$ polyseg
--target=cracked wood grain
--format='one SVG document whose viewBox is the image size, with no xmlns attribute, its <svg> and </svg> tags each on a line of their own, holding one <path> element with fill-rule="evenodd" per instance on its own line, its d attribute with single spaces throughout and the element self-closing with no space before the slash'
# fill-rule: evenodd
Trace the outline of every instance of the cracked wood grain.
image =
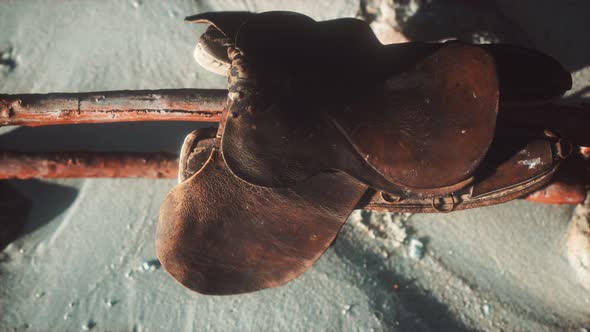
<svg viewBox="0 0 590 332">
<path fill-rule="evenodd" d="M 0 95 L 0 125 L 13 125 L 36 126 L 64 124 L 152 121 L 176 121 L 219 122 L 221 113 L 225 105 L 227 90 L 179 89 L 175 90 L 155 90 L 115 91 L 80 93 L 23 94 L 19 95 Z"/>
</svg>

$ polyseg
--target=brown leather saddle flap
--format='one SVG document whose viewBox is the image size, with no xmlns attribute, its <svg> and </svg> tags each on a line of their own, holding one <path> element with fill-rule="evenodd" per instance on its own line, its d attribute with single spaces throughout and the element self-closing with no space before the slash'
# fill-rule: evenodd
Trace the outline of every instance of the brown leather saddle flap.
<svg viewBox="0 0 590 332">
<path fill-rule="evenodd" d="M 535 179 L 554 172 L 561 161 L 559 150 L 563 148 L 561 141 L 547 138 L 528 138 L 519 142 L 518 137 L 508 136 L 496 136 L 495 141 L 481 168 L 475 173 L 474 186 L 470 196 L 474 199 L 483 196 L 496 194 L 513 188 L 517 188 Z"/>
<path fill-rule="evenodd" d="M 234 294 L 277 286 L 285 283 L 307 270 L 329 246 L 352 210 L 364 193 L 367 187 L 344 173 L 334 172 L 319 174 L 290 188 L 273 189 L 254 186 L 233 176 L 226 166 L 217 149 L 209 147 L 210 157 L 199 171 L 173 189 L 167 196 L 161 208 L 157 232 L 156 248 L 158 257 L 165 268 L 175 279 L 188 288 L 206 294 Z"/>
<path fill-rule="evenodd" d="M 456 191 L 449 195 L 441 195 L 437 197 L 427 198 L 413 197 L 399 200 L 386 194 L 378 192 L 369 192 L 356 208 L 362 209 L 377 210 L 393 212 L 430 213 L 435 213 L 455 211 L 503 203 L 524 196 L 537 190 L 548 183 L 557 170 L 562 158 L 559 151 L 567 149 L 562 141 L 546 138 L 537 138 L 518 142 L 518 138 L 507 136 L 496 138 L 481 166 L 475 173 L 472 184 Z"/>
</svg>

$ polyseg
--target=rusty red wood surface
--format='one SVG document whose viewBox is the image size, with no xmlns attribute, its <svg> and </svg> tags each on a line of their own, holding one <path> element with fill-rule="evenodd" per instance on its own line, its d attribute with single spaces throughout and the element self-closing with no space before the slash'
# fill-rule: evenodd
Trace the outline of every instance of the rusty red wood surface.
<svg viewBox="0 0 590 332">
<path fill-rule="evenodd" d="M 0 152 L 0 179 L 69 178 L 176 178 L 178 171 L 177 155 L 166 153 L 132 153 L 122 152 L 118 153 L 110 152 L 105 153 L 97 152 L 81 152 L 39 153 L 17 152 Z"/>
<path fill-rule="evenodd" d="M 590 182 L 590 147 L 580 147 L 567 161 L 560 169 L 553 179 L 551 184 L 526 197 L 527 200 L 538 203 L 551 204 L 582 204 L 585 200 Z"/>
<path fill-rule="evenodd" d="M 169 90 L 108 91 L 104 92 L 0 95 L 0 125 L 14 125 L 35 126 L 65 124 L 152 121 L 176 121 L 219 122 L 226 100 L 227 90 L 181 89 Z"/>
<path fill-rule="evenodd" d="M 583 203 L 586 197 L 586 190 L 584 185 L 576 184 L 572 184 L 561 182 L 554 182 L 548 186 L 533 193 L 525 198 L 528 200 L 536 203 L 551 204 L 569 204 L 574 205 Z"/>
</svg>

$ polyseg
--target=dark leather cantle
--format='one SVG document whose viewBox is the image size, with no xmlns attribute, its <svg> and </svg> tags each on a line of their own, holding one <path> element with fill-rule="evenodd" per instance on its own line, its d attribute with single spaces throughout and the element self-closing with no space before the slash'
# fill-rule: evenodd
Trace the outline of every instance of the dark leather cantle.
<svg viewBox="0 0 590 332">
<path fill-rule="evenodd" d="M 198 130 L 187 137 L 181 151 L 179 185 L 172 189 L 162 205 L 158 224 L 156 250 L 163 267 L 181 284 L 203 294 L 230 294 L 246 292 L 282 285 L 307 270 L 329 246 L 354 208 L 407 212 L 446 212 L 501 203 L 527 194 L 546 184 L 573 147 L 542 124 L 527 125 L 501 120 L 523 105 L 537 105 L 559 97 L 571 87 L 571 75 L 549 56 L 533 50 L 507 45 L 475 45 L 458 42 L 381 45 L 366 23 L 355 18 L 317 22 L 303 15 L 289 12 L 251 13 L 236 12 L 199 14 L 187 20 L 211 25 L 198 42 L 194 57 L 209 70 L 228 76 L 228 101 L 219 129 Z"/>
</svg>

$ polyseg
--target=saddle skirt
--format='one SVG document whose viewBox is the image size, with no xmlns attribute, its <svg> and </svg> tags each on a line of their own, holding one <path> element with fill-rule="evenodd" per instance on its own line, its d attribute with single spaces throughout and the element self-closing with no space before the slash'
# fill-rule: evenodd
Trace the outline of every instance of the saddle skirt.
<svg viewBox="0 0 590 332">
<path fill-rule="evenodd" d="M 163 266 L 182 285 L 205 294 L 233 294 L 281 285 L 305 271 L 328 248 L 353 208 L 407 212 L 445 212 L 500 203 L 525 195 L 546 184 L 572 146 L 545 131 L 544 126 L 516 127 L 505 126 L 496 120 L 506 105 L 537 102 L 561 96 L 571 85 L 571 78 L 553 58 L 538 52 L 509 45 L 474 45 L 458 42 L 381 45 L 365 22 L 353 19 L 317 22 L 301 14 L 283 12 L 255 13 L 203 13 L 186 19 L 210 25 L 195 49 L 195 59 L 209 70 L 228 76 L 228 101 L 219 129 L 198 130 L 187 137 L 181 152 L 179 176 L 180 184 L 169 193 L 161 208 L 156 247 Z"/>
</svg>

